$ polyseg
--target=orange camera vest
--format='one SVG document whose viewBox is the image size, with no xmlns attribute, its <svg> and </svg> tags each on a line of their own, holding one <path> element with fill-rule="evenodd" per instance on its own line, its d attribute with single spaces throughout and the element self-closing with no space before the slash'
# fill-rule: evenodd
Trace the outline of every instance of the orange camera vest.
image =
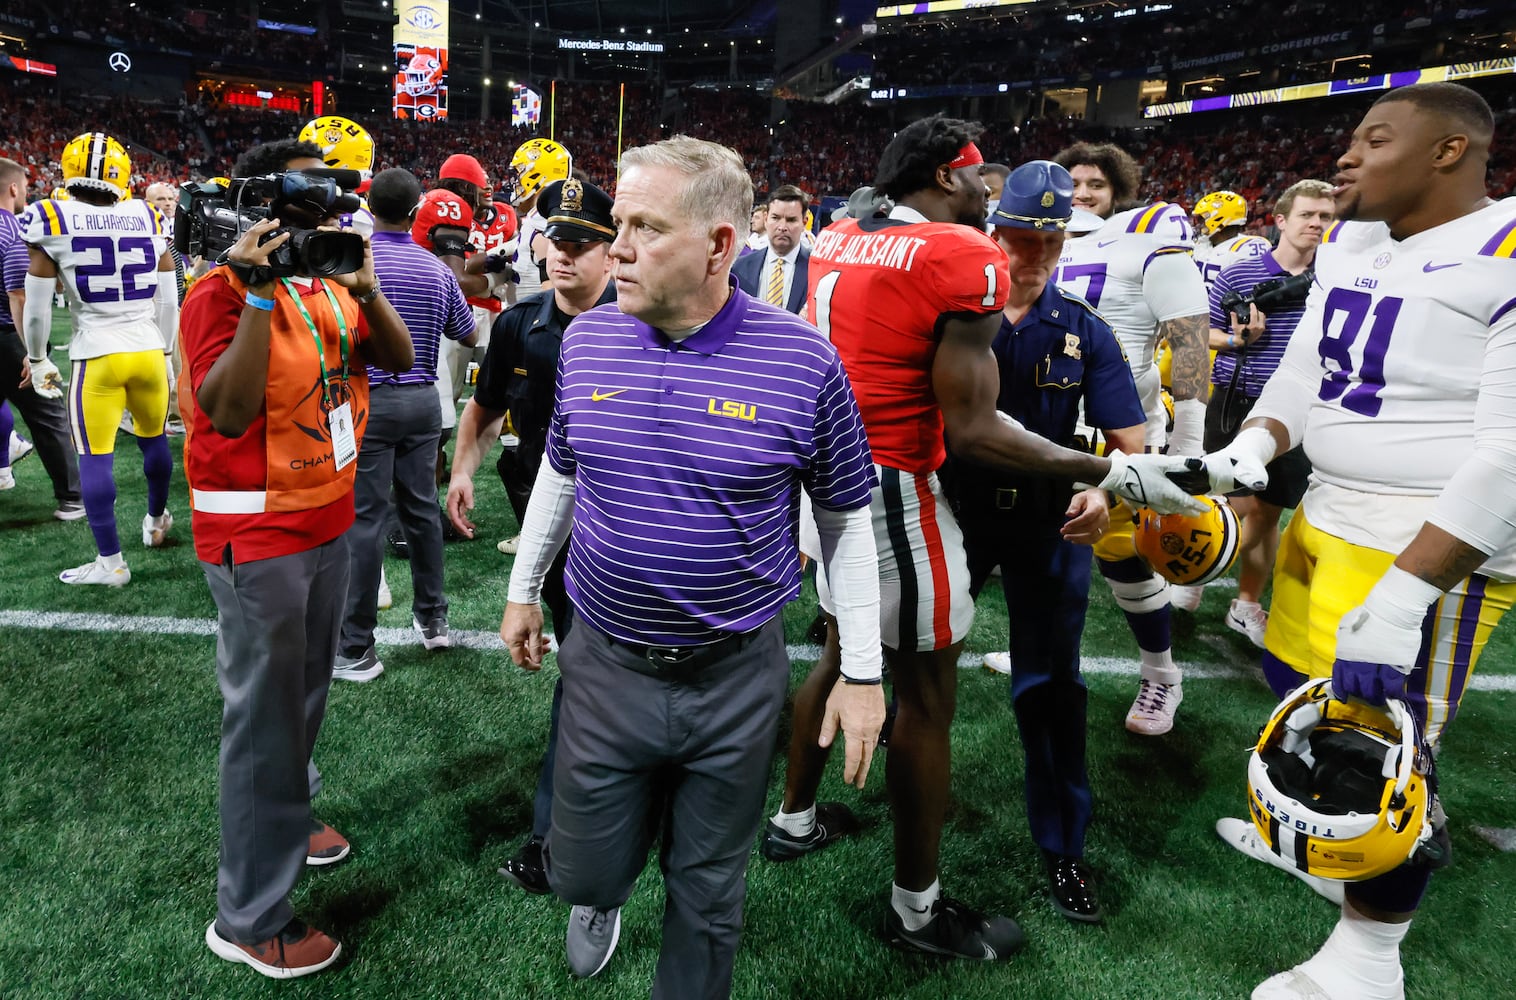
<svg viewBox="0 0 1516 1000">
<path fill-rule="evenodd" d="M 263 490 L 204 489 L 200 483 L 190 481 L 192 508 L 210 513 L 229 514 L 310 510 L 328 505 L 352 491 L 357 469 L 356 460 L 336 470 L 328 418 L 330 408 L 350 402 L 356 442 L 361 446 L 368 414 L 369 387 L 364 363 L 352 357 L 361 309 L 351 296 L 335 296 L 349 335 L 348 373 L 344 379 L 340 345 L 327 294 L 310 295 L 302 300 L 321 333 L 325 364 L 320 361 L 314 338 L 293 298 L 281 284 L 274 289 L 267 385 L 264 393 L 266 470 Z M 248 287 L 227 268 L 219 266 L 201 280 L 221 279 L 243 299 Z M 189 377 L 179 383 L 180 412 L 187 417 L 197 412 Z M 186 455 L 192 451 L 193 419 L 186 419 Z"/>
</svg>

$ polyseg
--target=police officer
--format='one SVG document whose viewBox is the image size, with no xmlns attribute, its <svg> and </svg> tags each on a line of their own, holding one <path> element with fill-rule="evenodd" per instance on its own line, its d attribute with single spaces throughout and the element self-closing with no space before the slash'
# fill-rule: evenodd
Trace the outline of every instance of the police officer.
<svg viewBox="0 0 1516 1000">
<path fill-rule="evenodd" d="M 1011 697 L 1026 755 L 1026 795 L 1029 824 L 1048 866 L 1053 907 L 1072 922 L 1098 923 L 1102 913 L 1082 854 L 1093 801 L 1085 764 L 1086 690 L 1079 671 L 1079 646 L 1087 608 L 1092 545 L 1108 527 L 1109 505 L 1105 492 L 1041 478 L 1011 476 L 955 458 L 949 473 L 968 554 L 972 593 L 976 595 L 995 566 L 1000 565 L 1010 622 Z M 1010 261 L 1011 288 L 1000 331 L 993 343 L 1000 373 L 999 409 L 1032 431 L 1060 444 L 1072 444 L 1081 402 L 1089 425 L 1104 430 L 1109 445 L 1132 454 L 1142 451 L 1145 418 L 1133 377 L 1109 325 L 1084 301 L 1050 283 L 1068 231 L 1085 232 L 1099 227 L 1100 219 L 1072 207 L 1073 183 L 1066 169 L 1048 161 L 1030 161 L 1010 173 L 989 224 Z"/>
<path fill-rule="evenodd" d="M 474 506 L 472 476 L 499 433 L 503 418 L 508 413 L 520 444 L 503 455 L 498 471 L 519 524 L 544 454 L 562 337 L 573 316 L 615 299 L 608 249 L 616 234 L 611 197 L 594 185 L 572 178 L 547 185 L 537 203 L 546 223 L 543 234 L 550 245 L 544 262 L 553 288 L 527 297 L 501 313 L 492 326 L 490 344 L 478 374 L 478 383 L 458 422 L 458 439 L 447 497 L 448 516 L 456 529 L 472 539 L 475 527 L 467 516 Z M 548 743 L 536 792 L 532 836 L 500 872 L 531 892 L 546 893 L 549 889 L 542 861 L 542 844 L 550 825 L 553 762 L 562 684 L 555 686 Z M 556 640 L 564 640 L 571 611 L 563 583 L 567 546 L 563 548 L 544 581 L 543 598 L 551 612 Z"/>
</svg>

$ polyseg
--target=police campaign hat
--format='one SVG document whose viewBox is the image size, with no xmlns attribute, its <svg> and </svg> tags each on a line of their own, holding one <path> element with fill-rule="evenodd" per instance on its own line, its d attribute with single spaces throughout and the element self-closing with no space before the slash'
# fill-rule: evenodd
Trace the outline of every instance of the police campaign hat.
<svg viewBox="0 0 1516 1000">
<path fill-rule="evenodd" d="M 1033 160 L 1018 166 L 1006 179 L 998 206 L 988 218 L 988 223 L 993 226 L 1082 233 L 1099 229 L 1103 222 L 1098 216 L 1073 206 L 1074 182 L 1068 170 L 1053 161 Z"/>
<path fill-rule="evenodd" d="M 550 240 L 579 243 L 598 241 L 613 242 L 616 236 L 616 227 L 611 215 L 613 199 L 596 185 L 570 178 L 547 185 L 540 196 L 537 208 L 546 221 L 544 236 Z"/>
</svg>

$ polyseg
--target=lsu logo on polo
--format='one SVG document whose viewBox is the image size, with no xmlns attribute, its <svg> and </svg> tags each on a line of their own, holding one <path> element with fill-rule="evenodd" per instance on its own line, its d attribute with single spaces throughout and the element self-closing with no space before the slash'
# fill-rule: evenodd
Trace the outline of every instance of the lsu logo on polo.
<svg viewBox="0 0 1516 1000">
<path fill-rule="evenodd" d="M 736 401 L 719 401 L 713 397 L 708 400 L 707 414 L 711 415 L 738 419 L 750 422 L 756 421 L 757 408 L 755 404 L 746 404 Z"/>
</svg>

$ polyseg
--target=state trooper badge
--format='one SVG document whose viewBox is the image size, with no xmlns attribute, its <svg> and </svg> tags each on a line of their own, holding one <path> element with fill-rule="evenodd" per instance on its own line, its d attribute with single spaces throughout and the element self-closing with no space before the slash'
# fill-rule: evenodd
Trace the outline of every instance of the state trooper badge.
<svg viewBox="0 0 1516 1000">
<path fill-rule="evenodd" d="M 582 183 L 577 179 L 571 177 L 564 181 L 559 206 L 559 212 L 568 212 L 579 213 L 583 211 L 583 190 Z"/>
<path fill-rule="evenodd" d="M 1055 199 L 1055 194 L 1051 191 L 1046 191 L 1041 197 L 1041 207 L 1046 208 L 1050 208 L 1054 205 Z"/>
<path fill-rule="evenodd" d="M 1079 346 L 1080 341 L 1078 335 L 1071 333 L 1066 333 L 1063 353 L 1067 356 L 1076 360 L 1082 359 L 1082 353 Z"/>
</svg>

